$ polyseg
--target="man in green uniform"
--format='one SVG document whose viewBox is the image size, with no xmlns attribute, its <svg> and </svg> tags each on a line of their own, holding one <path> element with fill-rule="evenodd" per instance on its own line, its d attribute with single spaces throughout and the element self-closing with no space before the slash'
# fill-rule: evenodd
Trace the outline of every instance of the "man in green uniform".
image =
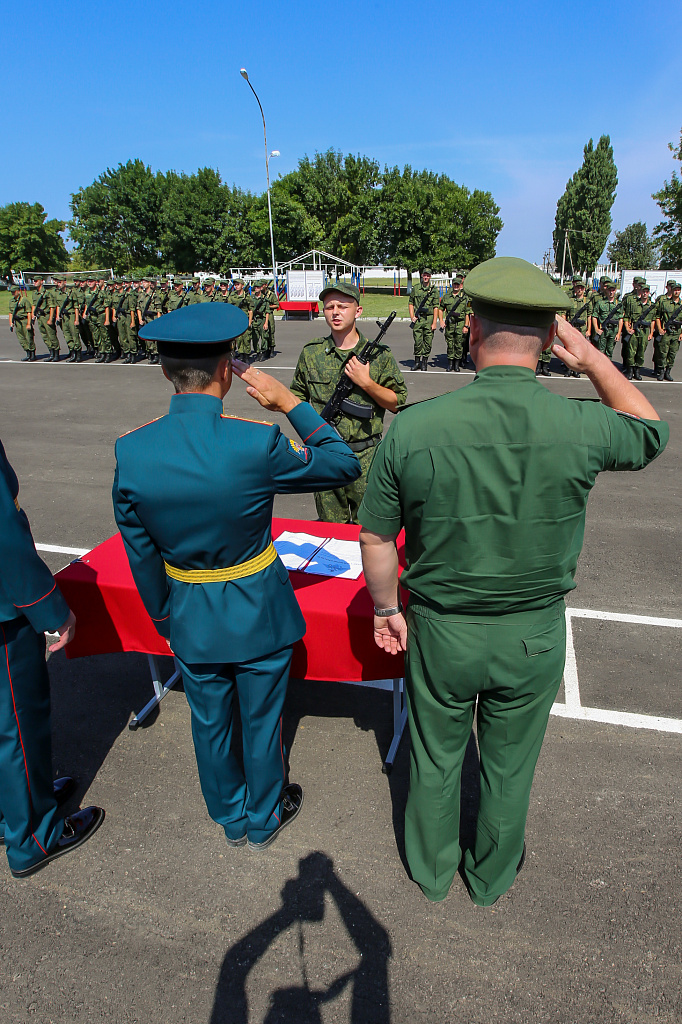
<svg viewBox="0 0 682 1024">
<path fill-rule="evenodd" d="M 251 349 L 251 329 L 253 317 L 253 306 L 251 297 L 246 293 L 243 279 L 235 279 L 233 288 L 229 295 L 229 302 L 237 306 L 245 312 L 248 316 L 248 327 L 235 341 L 235 348 L 238 358 L 244 361 L 249 361 Z"/>
<path fill-rule="evenodd" d="M 315 339 L 305 345 L 298 360 L 291 386 L 292 392 L 321 412 L 331 398 L 342 374 L 346 374 L 355 386 L 348 398 L 365 406 L 371 414 L 367 419 L 345 414 L 335 425 L 339 434 L 357 456 L 362 468 L 362 475 L 350 485 L 338 489 L 314 493 L 319 520 L 340 523 L 357 521 L 357 514 L 366 486 L 369 470 L 382 435 L 384 414 L 387 409 L 394 413 L 406 403 L 407 391 L 403 377 L 389 347 L 383 344 L 368 364 L 357 359 L 367 341 L 355 325 L 362 312 L 359 289 L 353 285 L 339 283 L 323 289 L 320 293 L 325 319 L 332 332 L 327 337 Z"/>
<path fill-rule="evenodd" d="M 112 362 L 116 359 L 109 331 L 109 327 L 111 320 L 111 312 L 110 305 L 112 301 L 108 287 L 104 279 L 100 279 L 96 284 L 94 292 L 94 300 L 90 307 L 89 321 L 96 343 L 97 354 L 95 358 L 96 362 Z"/>
<path fill-rule="evenodd" d="M 680 300 L 682 285 L 673 280 L 667 283 L 670 287 L 671 297 L 658 300 L 656 313 L 657 317 L 656 322 L 657 334 L 654 344 L 654 367 L 657 380 L 673 381 L 671 371 L 680 343 L 680 334 L 682 318 L 682 304 Z"/>
<path fill-rule="evenodd" d="M 51 289 L 46 286 L 42 277 L 36 277 L 34 281 L 34 290 L 32 296 L 31 318 L 33 326 L 37 323 L 40 332 L 49 354 L 47 361 L 59 361 L 59 343 L 54 330 L 54 304 L 55 300 Z M 48 318 L 51 322 L 48 327 Z"/>
<path fill-rule="evenodd" d="M 143 289 L 138 295 L 137 315 L 139 328 L 155 319 L 157 319 L 165 312 L 164 305 L 164 297 L 160 290 L 155 287 L 155 283 L 149 278 L 142 278 Z M 146 343 L 146 353 L 150 364 L 158 364 L 159 360 L 156 342 L 148 339 Z"/>
<path fill-rule="evenodd" d="M 74 287 L 74 283 L 62 279 L 57 283 L 58 295 L 58 303 L 56 313 L 55 323 L 61 327 L 69 352 L 66 362 L 81 362 L 82 358 L 81 349 L 81 340 L 78 327 L 79 319 L 79 313 L 80 291 Z"/>
<path fill-rule="evenodd" d="M 184 280 L 178 277 L 174 277 L 173 286 L 167 295 L 166 308 L 167 312 L 171 312 L 188 304 L 184 289 Z"/>
<path fill-rule="evenodd" d="M 91 282 L 87 279 L 81 279 L 75 283 L 74 295 L 78 308 L 78 327 L 82 345 L 85 350 L 84 358 L 91 358 L 95 355 L 93 335 L 85 315 L 89 300 L 93 293 L 90 286 Z"/>
<path fill-rule="evenodd" d="M 21 361 L 35 361 L 36 357 L 34 333 L 31 320 L 31 301 L 24 290 L 15 286 L 12 292 L 12 296 L 9 306 L 9 322 L 10 330 L 16 334 L 22 348 L 26 354 Z"/>
<path fill-rule="evenodd" d="M 275 314 L 279 309 L 279 300 L 273 286 L 270 282 L 264 281 L 264 293 L 266 297 L 269 309 L 268 315 L 264 324 L 263 333 L 266 344 L 266 353 L 265 358 L 268 359 L 274 355 L 275 347 Z"/>
<path fill-rule="evenodd" d="M 187 305 L 192 305 L 202 301 L 202 295 L 200 286 L 202 281 L 197 277 L 193 277 L 190 282 L 190 289 L 187 298 Z"/>
<path fill-rule="evenodd" d="M 261 279 L 254 282 L 252 300 L 252 347 L 256 360 L 264 360 L 268 358 L 267 354 L 269 343 L 267 324 L 271 318 L 269 301 L 265 289 L 266 281 Z"/>
<path fill-rule="evenodd" d="M 123 363 L 130 364 L 134 362 L 136 343 L 130 332 L 129 297 L 130 283 L 121 278 L 115 285 L 112 300 L 112 311 L 111 322 L 117 333 L 117 339 Z"/>
<path fill-rule="evenodd" d="M 622 352 L 623 372 L 628 379 L 642 380 L 640 370 L 644 363 L 645 352 L 649 341 L 653 338 L 654 324 L 652 320 L 654 312 L 654 305 L 650 298 L 650 287 L 645 281 L 640 287 L 640 295 L 639 299 L 630 298 L 624 311 L 624 323 L 622 333 Z"/>
<path fill-rule="evenodd" d="M 405 833 L 406 853 L 412 875 L 430 901 L 444 900 L 459 866 L 472 901 L 490 907 L 512 884 L 524 860 L 526 819 L 534 771 L 551 709 L 561 682 L 565 658 L 565 594 L 575 587 L 574 576 L 583 538 L 588 495 L 601 470 L 640 470 L 664 449 L 669 432 L 645 397 L 582 334 L 562 319 L 555 322 L 555 309 L 568 309 L 571 300 L 538 268 L 515 258 L 498 258 L 481 263 L 468 275 L 465 288 L 472 301 L 470 349 L 478 374 L 470 385 L 405 410 L 394 420 L 376 456 L 359 516 L 365 578 L 375 605 L 374 635 L 377 645 L 390 652 L 406 650 L 406 683 L 412 749 Z M 533 372 L 540 349 L 552 345 L 555 356 L 590 377 L 602 403 L 570 400 L 541 387 Z M 480 801 L 475 842 L 462 856 L 459 833 L 461 769 L 475 714 L 480 761 Z M 411 594 L 406 621 L 399 600 L 396 536 L 404 527 L 406 567 L 400 582 Z"/>
<path fill-rule="evenodd" d="M 584 337 L 588 337 L 588 327 L 590 318 L 591 298 L 586 295 L 585 283 L 579 274 L 574 274 L 572 281 L 572 288 L 569 298 L 571 302 L 571 307 L 566 313 L 566 319 L 570 321 L 577 318 L 576 327 L 582 333 Z M 538 366 L 542 375 L 550 375 L 548 368 L 551 357 L 551 350 L 541 352 Z M 563 373 L 565 377 L 580 377 L 580 373 L 573 370 L 563 364 Z"/>
<path fill-rule="evenodd" d="M 203 287 L 203 297 L 202 301 L 207 302 L 211 302 L 216 301 L 217 296 L 215 287 L 216 283 L 214 278 L 210 277 L 204 278 Z"/>
<path fill-rule="evenodd" d="M 448 372 L 460 372 L 464 350 L 464 337 L 468 331 L 469 319 L 468 300 L 462 289 L 464 279 L 458 274 L 453 280 L 451 289 L 439 303 L 440 330 L 444 330 L 447 348 Z"/>
<path fill-rule="evenodd" d="M 616 284 L 610 279 L 606 279 L 604 286 L 605 297 L 597 300 L 593 307 L 590 320 L 592 329 L 591 338 L 594 345 L 611 360 L 616 342 L 620 340 L 623 322 L 622 317 L 618 315 L 618 310 L 621 304 L 615 297 Z M 606 320 L 608 325 L 603 326 Z"/>
<path fill-rule="evenodd" d="M 428 367 L 428 357 L 431 351 L 433 340 L 433 334 L 437 325 L 440 302 L 438 292 L 435 286 L 430 283 L 432 274 L 430 268 L 425 268 L 420 271 L 420 284 L 413 289 L 408 302 L 409 315 L 412 324 L 414 347 L 414 369 L 426 371 Z"/>
</svg>

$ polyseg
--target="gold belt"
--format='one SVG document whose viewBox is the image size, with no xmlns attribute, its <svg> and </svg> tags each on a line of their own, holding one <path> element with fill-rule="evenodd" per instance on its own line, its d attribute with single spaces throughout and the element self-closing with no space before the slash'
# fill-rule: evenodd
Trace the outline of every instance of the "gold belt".
<svg viewBox="0 0 682 1024">
<path fill-rule="evenodd" d="M 213 582 L 229 582 L 256 574 L 274 562 L 278 556 L 272 540 L 267 548 L 260 554 L 235 566 L 224 568 L 183 570 L 164 562 L 166 572 L 169 577 L 182 582 L 198 584 Z"/>
</svg>

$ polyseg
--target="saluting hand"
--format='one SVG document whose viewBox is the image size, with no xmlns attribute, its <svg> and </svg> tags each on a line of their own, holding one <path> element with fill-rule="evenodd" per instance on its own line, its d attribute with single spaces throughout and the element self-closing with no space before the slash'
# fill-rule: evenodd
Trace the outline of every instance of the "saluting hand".
<svg viewBox="0 0 682 1024">
<path fill-rule="evenodd" d="M 232 367 L 237 376 L 247 384 L 246 391 L 252 397 L 265 409 L 286 414 L 297 405 L 300 404 L 300 399 L 291 392 L 277 379 L 261 370 L 256 369 L 249 364 L 233 357 Z"/>
<path fill-rule="evenodd" d="M 595 354 L 599 355 L 598 351 L 592 343 L 586 340 L 580 331 L 563 318 L 558 318 L 556 322 L 557 326 L 557 335 L 561 342 L 552 344 L 551 349 L 556 357 L 572 370 L 586 372 L 589 366 L 594 362 Z"/>
</svg>

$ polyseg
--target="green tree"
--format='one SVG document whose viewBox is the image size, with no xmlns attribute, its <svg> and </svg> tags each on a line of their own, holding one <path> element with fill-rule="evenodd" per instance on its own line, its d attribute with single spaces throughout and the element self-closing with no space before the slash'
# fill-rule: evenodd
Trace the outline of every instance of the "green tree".
<svg viewBox="0 0 682 1024">
<path fill-rule="evenodd" d="M 583 273 L 592 273 L 604 249 L 611 230 L 611 210 L 615 197 L 618 178 L 609 136 L 602 135 L 595 149 L 592 138 L 585 147 L 583 164 L 568 182 L 564 193 L 558 200 L 553 237 L 557 267 L 562 267 L 565 238 L 568 236 L 566 263 L 568 268 L 568 246 L 570 246 L 574 268 Z"/>
<path fill-rule="evenodd" d="M 190 175 L 168 172 L 162 202 L 160 247 L 165 268 L 169 270 L 194 271 L 220 271 L 224 255 L 221 244 L 230 204 L 230 191 L 222 182 L 219 172 L 210 168 L 202 168 Z"/>
<path fill-rule="evenodd" d="M 63 271 L 69 266 L 69 254 L 60 233 L 65 230 L 65 222 L 55 219 L 47 220 L 45 211 L 40 203 L 16 202 L 0 208 L 0 275 L 6 276 L 11 269 L 17 270 L 26 269 L 50 271 Z"/>
<path fill-rule="evenodd" d="M 660 267 L 667 269 L 674 269 L 682 266 L 682 181 L 678 175 L 677 171 L 673 169 L 670 181 L 665 181 L 663 187 L 652 196 L 660 207 L 665 219 L 654 228 L 653 235 L 659 243 L 661 248 L 661 256 Z M 682 161 L 682 131 L 677 149 L 671 142 L 669 146 L 675 160 Z"/>
<path fill-rule="evenodd" d="M 80 260 L 93 267 L 112 267 L 118 272 L 130 272 L 137 267 L 146 266 L 160 268 L 162 264 L 161 241 L 163 199 L 166 187 L 166 177 L 160 172 L 155 173 L 140 160 L 130 160 L 113 170 L 109 168 L 90 185 L 71 195 L 72 219 L 69 223 L 69 231 L 78 248 Z"/>
<path fill-rule="evenodd" d="M 608 259 L 613 263 L 617 263 L 621 269 L 654 269 L 658 264 L 659 253 L 657 240 L 649 236 L 644 222 L 636 222 L 626 226 L 621 232 L 615 232 L 614 240 L 608 244 L 607 251 Z"/>
</svg>

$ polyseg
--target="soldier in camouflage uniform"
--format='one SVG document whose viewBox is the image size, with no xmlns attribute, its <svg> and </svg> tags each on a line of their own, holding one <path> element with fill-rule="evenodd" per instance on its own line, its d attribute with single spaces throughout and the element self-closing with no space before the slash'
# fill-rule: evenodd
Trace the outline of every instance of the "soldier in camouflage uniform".
<svg viewBox="0 0 682 1024">
<path fill-rule="evenodd" d="M 138 305 L 137 309 L 138 325 L 143 326 L 150 321 L 159 317 L 165 312 L 164 305 L 164 296 L 160 289 L 155 288 L 155 283 L 149 278 L 143 278 L 143 289 L 138 295 Z M 159 359 L 156 341 L 146 341 L 146 353 L 150 364 L 159 364 Z"/>
<path fill-rule="evenodd" d="M 230 303 L 236 305 L 244 311 L 248 316 L 249 321 L 247 329 L 237 338 L 233 342 L 238 359 L 249 361 L 251 349 L 251 328 L 253 317 L 253 307 L 251 297 L 246 293 L 243 279 L 237 279 L 233 282 L 234 286 L 230 293 L 229 298 Z"/>
<path fill-rule="evenodd" d="M 602 325 L 621 304 L 615 297 L 616 284 L 612 280 L 607 278 L 604 283 L 605 297 L 597 300 L 592 309 L 591 318 L 591 340 L 594 345 L 611 359 L 616 342 L 620 340 L 623 323 L 622 316 L 615 315 L 604 329 Z"/>
<path fill-rule="evenodd" d="M 216 301 L 217 297 L 215 286 L 216 284 L 215 279 L 211 277 L 206 277 L 203 282 L 203 296 L 201 301 L 206 302 L 211 302 Z"/>
<path fill-rule="evenodd" d="M 58 304 L 55 323 L 61 327 L 69 352 L 66 362 L 81 362 L 82 358 L 81 347 L 81 340 L 78 327 L 79 319 L 79 312 L 80 292 L 73 283 L 62 279 L 57 283 L 58 293 Z"/>
<path fill-rule="evenodd" d="M 117 333 L 118 344 L 122 357 L 122 362 L 129 364 L 133 363 L 136 346 L 135 340 L 131 337 L 129 309 L 129 284 L 124 280 L 120 280 L 115 284 L 112 302 L 112 313 L 111 322 Z"/>
<path fill-rule="evenodd" d="M 579 314 L 579 322 L 575 326 L 586 338 L 588 334 L 591 304 L 591 300 L 586 294 L 585 284 L 580 274 L 574 274 L 572 281 L 572 290 L 569 296 L 572 302 L 571 308 L 565 314 L 559 311 L 559 315 L 570 321 Z M 549 370 L 549 364 L 551 357 L 551 349 L 546 352 L 542 351 L 536 370 L 536 375 L 552 376 Z M 582 376 L 578 371 L 570 370 L 566 365 L 562 363 L 564 377 L 578 377 Z"/>
<path fill-rule="evenodd" d="M 682 304 L 680 300 L 682 285 L 675 281 L 668 281 L 672 295 L 661 300 L 657 304 L 657 312 L 656 325 L 658 333 L 654 343 L 654 367 L 657 380 L 673 381 L 671 370 L 680 345 L 681 326 L 671 326 L 669 330 L 667 325 L 682 320 Z"/>
<path fill-rule="evenodd" d="M 173 286 L 167 295 L 166 308 L 167 312 L 172 312 L 188 304 L 184 289 L 184 281 L 178 277 L 174 277 Z"/>
<path fill-rule="evenodd" d="M 420 270 L 420 284 L 413 289 L 408 302 L 409 314 L 412 324 L 414 347 L 414 369 L 426 371 L 433 341 L 433 333 L 437 325 L 439 308 L 440 304 L 438 291 L 435 286 L 431 284 L 431 271 L 428 267 Z"/>
<path fill-rule="evenodd" d="M 193 277 L 190 282 L 190 289 L 187 296 L 187 305 L 191 305 L 203 301 L 200 285 L 201 283 L 199 277 Z"/>
<path fill-rule="evenodd" d="M 218 290 L 214 294 L 214 301 L 229 303 L 229 281 L 226 279 L 220 279 Z"/>
<path fill-rule="evenodd" d="M 463 291 L 463 277 L 457 275 L 453 280 L 451 290 L 441 299 L 439 311 L 441 326 L 441 330 L 444 330 L 447 349 L 448 372 L 460 372 L 464 351 L 464 340 L 469 328 L 469 315 L 468 300 Z M 454 309 L 455 311 L 448 323 L 448 318 Z"/>
<path fill-rule="evenodd" d="M 654 325 L 652 321 L 654 313 L 654 305 L 650 298 L 650 287 L 646 282 L 640 286 L 640 299 L 629 298 L 623 312 L 624 323 L 621 338 L 623 372 L 628 380 L 642 380 L 640 370 L 644 363 L 644 357 L 648 343 L 653 337 Z M 642 324 L 637 330 L 633 329 L 635 324 L 643 314 L 647 314 Z"/>
<path fill-rule="evenodd" d="M 407 391 L 403 377 L 389 347 L 383 343 L 368 365 L 360 362 L 357 357 L 368 340 L 357 330 L 356 319 L 362 312 L 359 289 L 352 285 L 340 283 L 323 289 L 321 295 L 325 319 L 332 332 L 327 337 L 315 339 L 305 345 L 299 358 L 291 386 L 291 392 L 321 412 L 333 394 L 343 372 L 352 380 L 355 387 L 349 396 L 350 400 L 371 408 L 371 418 L 360 418 L 345 414 L 335 424 L 338 433 L 356 454 L 362 467 L 362 474 L 353 484 L 314 494 L 319 520 L 340 523 L 356 521 L 358 509 L 365 491 L 369 470 L 382 435 L 385 409 L 395 412 L 406 403 Z"/>
<path fill-rule="evenodd" d="M 96 283 L 93 293 L 88 319 L 93 336 L 96 352 L 95 361 L 100 363 L 107 362 L 113 362 L 116 358 L 109 333 L 110 315 L 110 304 L 111 300 L 108 288 L 103 278 Z"/>
<path fill-rule="evenodd" d="M 9 306 L 9 320 L 10 330 L 16 334 L 22 348 L 26 354 L 21 361 L 36 361 L 34 331 L 31 321 L 31 312 L 32 304 L 25 291 L 16 286 L 12 292 L 12 296 Z"/>
<path fill-rule="evenodd" d="M 252 323 L 251 328 L 252 346 L 256 361 L 267 359 L 268 341 L 266 330 L 266 323 L 270 318 L 270 308 L 268 298 L 265 292 L 265 281 L 261 279 L 254 282 L 254 292 L 251 298 L 252 304 Z"/>
<path fill-rule="evenodd" d="M 269 312 L 264 327 L 263 331 L 266 342 L 266 359 L 270 358 L 274 355 L 275 347 L 275 314 L 279 309 L 279 300 L 272 284 L 265 280 L 264 285 L 264 291 L 269 307 Z"/>
<path fill-rule="evenodd" d="M 138 335 L 138 321 L 137 314 L 138 298 L 140 287 L 139 279 L 134 277 L 131 284 L 125 309 L 127 314 L 128 322 L 128 332 L 131 340 L 132 354 L 131 362 L 135 363 L 138 358 L 140 346 Z"/>
<path fill-rule="evenodd" d="M 59 361 L 59 344 L 54 327 L 54 305 L 55 299 L 51 288 L 46 286 L 42 277 L 36 277 L 33 282 L 35 287 L 32 297 L 31 317 L 33 326 L 37 323 L 40 332 L 49 354 L 47 361 Z M 50 324 L 48 327 L 48 319 L 50 319 Z"/>
<path fill-rule="evenodd" d="M 94 342 L 90 326 L 84 315 L 90 298 L 92 293 L 90 280 L 82 279 L 75 283 L 74 290 L 74 297 L 78 307 L 78 328 L 82 344 L 85 350 L 84 358 L 91 358 L 95 355 Z"/>
</svg>

